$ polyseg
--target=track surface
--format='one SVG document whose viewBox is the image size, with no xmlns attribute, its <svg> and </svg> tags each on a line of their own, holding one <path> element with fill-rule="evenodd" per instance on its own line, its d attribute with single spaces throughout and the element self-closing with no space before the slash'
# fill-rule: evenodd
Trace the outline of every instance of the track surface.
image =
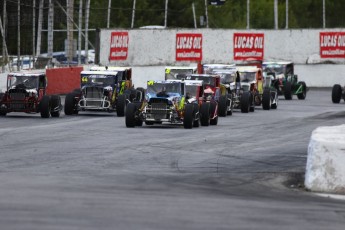
<svg viewBox="0 0 345 230">
<path fill-rule="evenodd" d="M 106 113 L 81 113 L 77 116 L 66 116 L 62 113 L 60 118 L 43 119 L 37 114 L 12 113 L 0 118 L 0 227 L 7 230 L 74 229 L 197 229 L 311 229 L 345 229 L 345 201 L 321 197 L 304 190 L 303 186 L 308 144 L 312 131 L 319 126 L 344 124 L 345 118 L 345 104 L 331 104 L 331 89 L 310 89 L 306 101 L 300 101 L 295 98 L 291 101 L 280 100 L 277 110 L 264 111 L 258 107 L 254 113 L 244 114 L 236 112 L 231 116 L 219 119 L 218 126 L 203 127 L 186 130 L 177 125 L 147 126 L 131 129 L 125 127 L 125 119 Z"/>
</svg>

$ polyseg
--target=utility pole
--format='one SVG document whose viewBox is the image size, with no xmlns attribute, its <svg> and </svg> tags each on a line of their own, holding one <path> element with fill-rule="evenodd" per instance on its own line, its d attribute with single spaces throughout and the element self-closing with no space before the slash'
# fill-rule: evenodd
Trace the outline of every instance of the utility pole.
<svg viewBox="0 0 345 230">
<path fill-rule="evenodd" d="M 41 53 L 41 35 L 42 31 L 43 15 L 43 8 L 44 0 L 40 0 L 39 5 L 39 9 L 38 26 L 37 37 L 36 52 L 36 56 L 39 56 Z"/>
<path fill-rule="evenodd" d="M 109 29 L 110 24 L 110 20 L 111 8 L 111 0 L 108 0 L 108 8 L 107 23 L 107 28 Z"/>
<path fill-rule="evenodd" d="M 195 5 L 193 1 L 192 6 L 193 15 L 194 23 L 194 28 L 197 28 L 196 18 L 195 9 Z"/>
<path fill-rule="evenodd" d="M 90 0 L 86 0 L 86 7 L 85 11 L 86 9 L 85 24 L 85 62 L 87 65 L 88 61 L 88 36 L 89 20 L 89 16 L 90 4 Z"/>
<path fill-rule="evenodd" d="M 82 34 L 81 36 L 82 30 L 82 14 L 83 4 L 83 0 L 80 0 L 79 3 L 79 18 L 78 22 L 79 20 L 78 36 L 78 65 L 82 64 L 81 63 L 81 46 Z"/>
<path fill-rule="evenodd" d="M 323 28 L 326 28 L 326 11 L 325 0 L 323 0 Z"/>
<path fill-rule="evenodd" d="M 3 63 L 2 68 L 2 72 L 6 71 L 5 70 L 5 63 L 7 63 L 7 58 L 8 54 L 7 54 L 6 37 L 6 23 L 7 19 L 6 4 L 6 0 L 4 0 L 3 7 L 3 24 L 1 21 L 1 16 L 0 19 L 0 27 L 2 35 L 2 48 L 3 46 L 2 53 L 2 59 Z"/>
<path fill-rule="evenodd" d="M 35 61 L 35 43 L 36 27 L 35 25 L 36 21 L 36 8 L 35 10 L 36 4 L 36 0 L 33 0 L 33 26 L 32 30 L 33 28 L 33 32 L 32 36 L 33 34 L 32 40 L 33 44 L 32 42 L 32 49 L 33 61 Z"/>
<path fill-rule="evenodd" d="M 288 29 L 289 25 L 288 27 L 289 18 L 288 16 L 289 14 L 289 10 L 288 12 L 289 6 L 289 0 L 286 0 L 286 27 L 284 28 Z"/>
<path fill-rule="evenodd" d="M 135 27 L 134 26 L 135 14 L 136 0 L 134 0 L 133 3 L 132 17 L 131 28 Z"/>
<path fill-rule="evenodd" d="M 205 0 L 205 10 L 206 24 L 206 28 L 209 28 L 208 11 L 208 3 L 207 5 L 208 1 L 209 0 Z"/>
<path fill-rule="evenodd" d="M 20 4 L 20 0 L 18 0 L 18 5 L 17 12 L 18 10 L 17 14 L 18 12 L 17 19 L 17 31 L 18 35 L 17 40 L 17 71 L 21 70 L 20 69 L 20 64 L 21 66 L 20 61 L 20 24 L 21 26 L 20 21 L 20 8 L 21 10 Z"/>
<path fill-rule="evenodd" d="M 250 0 L 247 0 L 247 25 L 246 29 L 250 29 Z"/>
<path fill-rule="evenodd" d="M 52 58 L 53 56 L 53 34 L 54 16 L 54 0 L 49 0 L 49 4 L 48 19 L 48 36 L 47 53 L 49 58 Z M 51 65 L 51 63 L 48 64 Z"/>
<path fill-rule="evenodd" d="M 67 59 L 69 63 L 72 62 L 74 54 L 73 53 L 73 18 L 74 4 L 74 0 L 67 0 L 67 50 L 66 55 L 67 53 Z"/>
<path fill-rule="evenodd" d="M 167 21 L 168 7 L 168 0 L 166 0 L 165 3 L 165 15 L 164 26 L 166 29 L 167 25 Z"/>
<path fill-rule="evenodd" d="M 276 29 L 277 31 L 278 27 L 278 0 L 274 0 L 274 29 Z"/>
</svg>

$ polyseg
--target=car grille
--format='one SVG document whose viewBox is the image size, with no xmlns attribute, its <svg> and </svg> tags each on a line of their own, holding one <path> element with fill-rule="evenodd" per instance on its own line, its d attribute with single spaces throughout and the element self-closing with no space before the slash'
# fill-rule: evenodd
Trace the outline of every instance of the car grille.
<svg viewBox="0 0 345 230">
<path fill-rule="evenodd" d="M 25 93 L 11 93 L 10 96 L 11 100 L 24 100 L 25 98 Z"/>
<path fill-rule="evenodd" d="M 166 119 L 168 116 L 168 111 L 167 104 L 165 103 L 152 103 L 151 106 L 151 113 L 154 119 L 158 119 L 156 120 L 162 119 Z"/>
</svg>

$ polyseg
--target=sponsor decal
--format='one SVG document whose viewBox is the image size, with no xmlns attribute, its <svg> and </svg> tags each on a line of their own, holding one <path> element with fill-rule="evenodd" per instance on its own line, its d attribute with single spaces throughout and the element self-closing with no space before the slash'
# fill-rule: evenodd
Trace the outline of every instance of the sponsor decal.
<svg viewBox="0 0 345 230">
<path fill-rule="evenodd" d="M 202 34 L 186 33 L 179 33 L 177 34 L 176 35 L 176 61 L 201 61 L 202 59 Z"/>
<path fill-rule="evenodd" d="M 320 32 L 320 57 L 323 58 L 345 58 L 345 32 Z"/>
<path fill-rule="evenodd" d="M 111 35 L 110 48 L 110 52 L 109 59 L 110 61 L 115 60 L 115 61 L 120 60 L 127 60 L 128 55 L 128 51 L 129 39 L 128 32 L 112 32 Z"/>
<path fill-rule="evenodd" d="M 264 34 L 262 33 L 234 33 L 233 44 L 234 60 L 249 60 L 247 59 L 256 60 L 263 60 L 264 56 Z"/>
</svg>

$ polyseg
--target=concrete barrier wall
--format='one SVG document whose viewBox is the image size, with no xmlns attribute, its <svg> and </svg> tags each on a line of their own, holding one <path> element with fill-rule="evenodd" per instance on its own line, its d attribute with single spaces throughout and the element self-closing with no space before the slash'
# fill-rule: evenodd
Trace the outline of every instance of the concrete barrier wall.
<svg viewBox="0 0 345 230">
<path fill-rule="evenodd" d="M 337 193 L 345 194 L 345 169 L 344 165 L 345 161 L 345 145 L 344 141 L 345 137 L 345 124 L 340 126 L 328 127 L 320 127 L 313 131 L 309 144 L 305 180 L 305 186 L 312 191 L 318 192 Z"/>
<path fill-rule="evenodd" d="M 175 64 L 176 33 L 201 33 L 203 38 L 202 45 L 203 58 L 202 63 L 233 63 L 233 37 L 234 33 L 264 33 L 264 60 L 287 60 L 292 61 L 298 64 L 303 64 L 324 61 L 332 61 L 341 64 L 345 63 L 343 59 L 332 59 L 330 60 L 320 59 L 320 32 L 344 32 L 345 29 L 329 29 L 325 30 L 315 29 L 291 30 L 242 30 L 208 29 L 135 29 L 131 30 L 115 29 L 108 29 L 100 31 L 100 64 L 105 65 L 148 66 L 151 65 L 170 65 Z M 115 61 L 109 62 L 111 31 L 127 31 L 129 39 L 128 54 L 127 60 L 123 61 Z"/>
</svg>

